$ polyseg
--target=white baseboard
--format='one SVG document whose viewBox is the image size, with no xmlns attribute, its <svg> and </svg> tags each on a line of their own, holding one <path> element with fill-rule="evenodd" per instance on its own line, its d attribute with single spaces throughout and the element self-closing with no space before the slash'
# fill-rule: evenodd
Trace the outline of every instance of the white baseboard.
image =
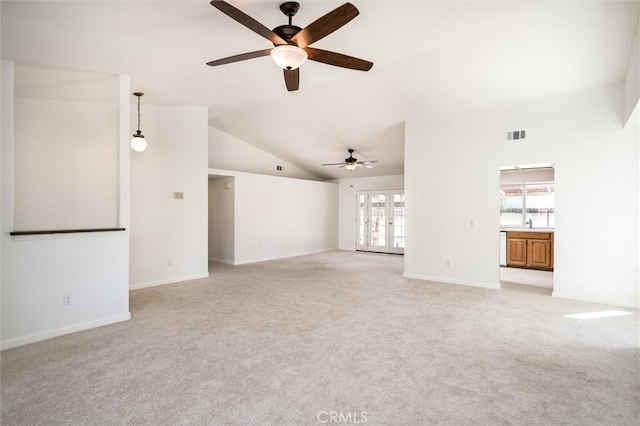
<svg viewBox="0 0 640 426">
<path fill-rule="evenodd" d="M 246 259 L 234 262 L 233 265 L 242 265 L 267 261 L 296 257 L 303 256 L 320 253 L 337 250 L 339 249 L 337 247 L 329 248 L 311 251 L 299 253 L 282 255 L 268 256 L 251 259 Z"/>
<path fill-rule="evenodd" d="M 124 321 L 130 320 L 131 316 L 130 311 L 122 314 L 68 326 L 43 332 L 37 333 L 0 342 L 0 350 L 9 349 L 57 337 L 64 335 L 86 330 L 99 327 Z"/>
<path fill-rule="evenodd" d="M 449 284 L 460 285 L 483 288 L 490 289 L 500 289 L 500 283 L 488 283 L 473 281 L 453 279 L 442 277 L 431 276 L 425 275 L 408 273 L 404 273 L 403 276 L 406 278 L 417 279 L 427 281 L 432 281 L 432 282 Z"/>
<path fill-rule="evenodd" d="M 130 284 L 129 290 L 135 290 L 162 285 L 168 284 L 172 284 L 186 281 L 205 278 L 210 277 L 208 272 L 204 274 L 198 274 L 190 276 L 179 277 L 175 278 L 161 280 L 134 284 Z"/>
<path fill-rule="evenodd" d="M 220 263 L 229 265 L 233 265 L 233 261 L 226 260 L 214 258 L 208 258 L 208 262 L 213 263 Z"/>
<path fill-rule="evenodd" d="M 595 303 L 613 306 L 631 308 L 636 309 L 640 309 L 640 303 L 636 302 L 635 304 L 631 302 L 611 299 L 602 298 L 579 295 L 568 293 L 553 291 L 552 294 L 553 297 L 578 301 Z"/>
</svg>

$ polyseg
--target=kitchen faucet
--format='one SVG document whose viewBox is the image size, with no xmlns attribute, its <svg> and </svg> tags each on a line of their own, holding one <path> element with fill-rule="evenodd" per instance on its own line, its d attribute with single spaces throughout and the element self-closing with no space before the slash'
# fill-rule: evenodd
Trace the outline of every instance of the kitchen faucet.
<svg viewBox="0 0 640 426">
<path fill-rule="evenodd" d="M 528 225 L 529 228 L 532 229 L 532 220 L 531 218 L 529 219 L 525 222 L 525 225 Z"/>
</svg>

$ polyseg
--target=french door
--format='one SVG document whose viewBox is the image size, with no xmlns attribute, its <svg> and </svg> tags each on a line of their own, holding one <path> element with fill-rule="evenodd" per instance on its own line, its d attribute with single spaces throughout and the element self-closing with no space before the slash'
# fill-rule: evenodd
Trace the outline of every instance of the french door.
<svg viewBox="0 0 640 426">
<path fill-rule="evenodd" d="M 356 250 L 404 254 L 405 233 L 404 206 L 404 190 L 377 190 L 375 191 L 357 191 L 357 227 Z"/>
</svg>

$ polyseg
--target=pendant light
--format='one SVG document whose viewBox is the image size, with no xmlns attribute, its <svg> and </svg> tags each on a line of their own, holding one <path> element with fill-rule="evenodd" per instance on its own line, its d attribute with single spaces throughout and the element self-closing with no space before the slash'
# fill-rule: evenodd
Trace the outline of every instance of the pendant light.
<svg viewBox="0 0 640 426">
<path fill-rule="evenodd" d="M 140 125 L 140 98 L 145 93 L 139 92 L 134 92 L 133 95 L 138 97 L 137 113 L 138 121 L 138 127 L 136 133 L 134 134 L 130 144 L 131 144 L 131 148 L 135 151 L 142 152 L 147 148 L 147 143 L 144 138 L 144 135 L 141 134 Z"/>
</svg>

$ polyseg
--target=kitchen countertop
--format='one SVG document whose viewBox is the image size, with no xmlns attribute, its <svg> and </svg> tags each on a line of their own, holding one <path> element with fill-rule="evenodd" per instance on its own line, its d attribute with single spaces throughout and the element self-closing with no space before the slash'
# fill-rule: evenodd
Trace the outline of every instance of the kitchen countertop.
<svg viewBox="0 0 640 426">
<path fill-rule="evenodd" d="M 543 233 L 554 233 L 554 229 L 552 228 L 502 228 L 501 227 L 500 232 L 524 232 Z"/>
</svg>

